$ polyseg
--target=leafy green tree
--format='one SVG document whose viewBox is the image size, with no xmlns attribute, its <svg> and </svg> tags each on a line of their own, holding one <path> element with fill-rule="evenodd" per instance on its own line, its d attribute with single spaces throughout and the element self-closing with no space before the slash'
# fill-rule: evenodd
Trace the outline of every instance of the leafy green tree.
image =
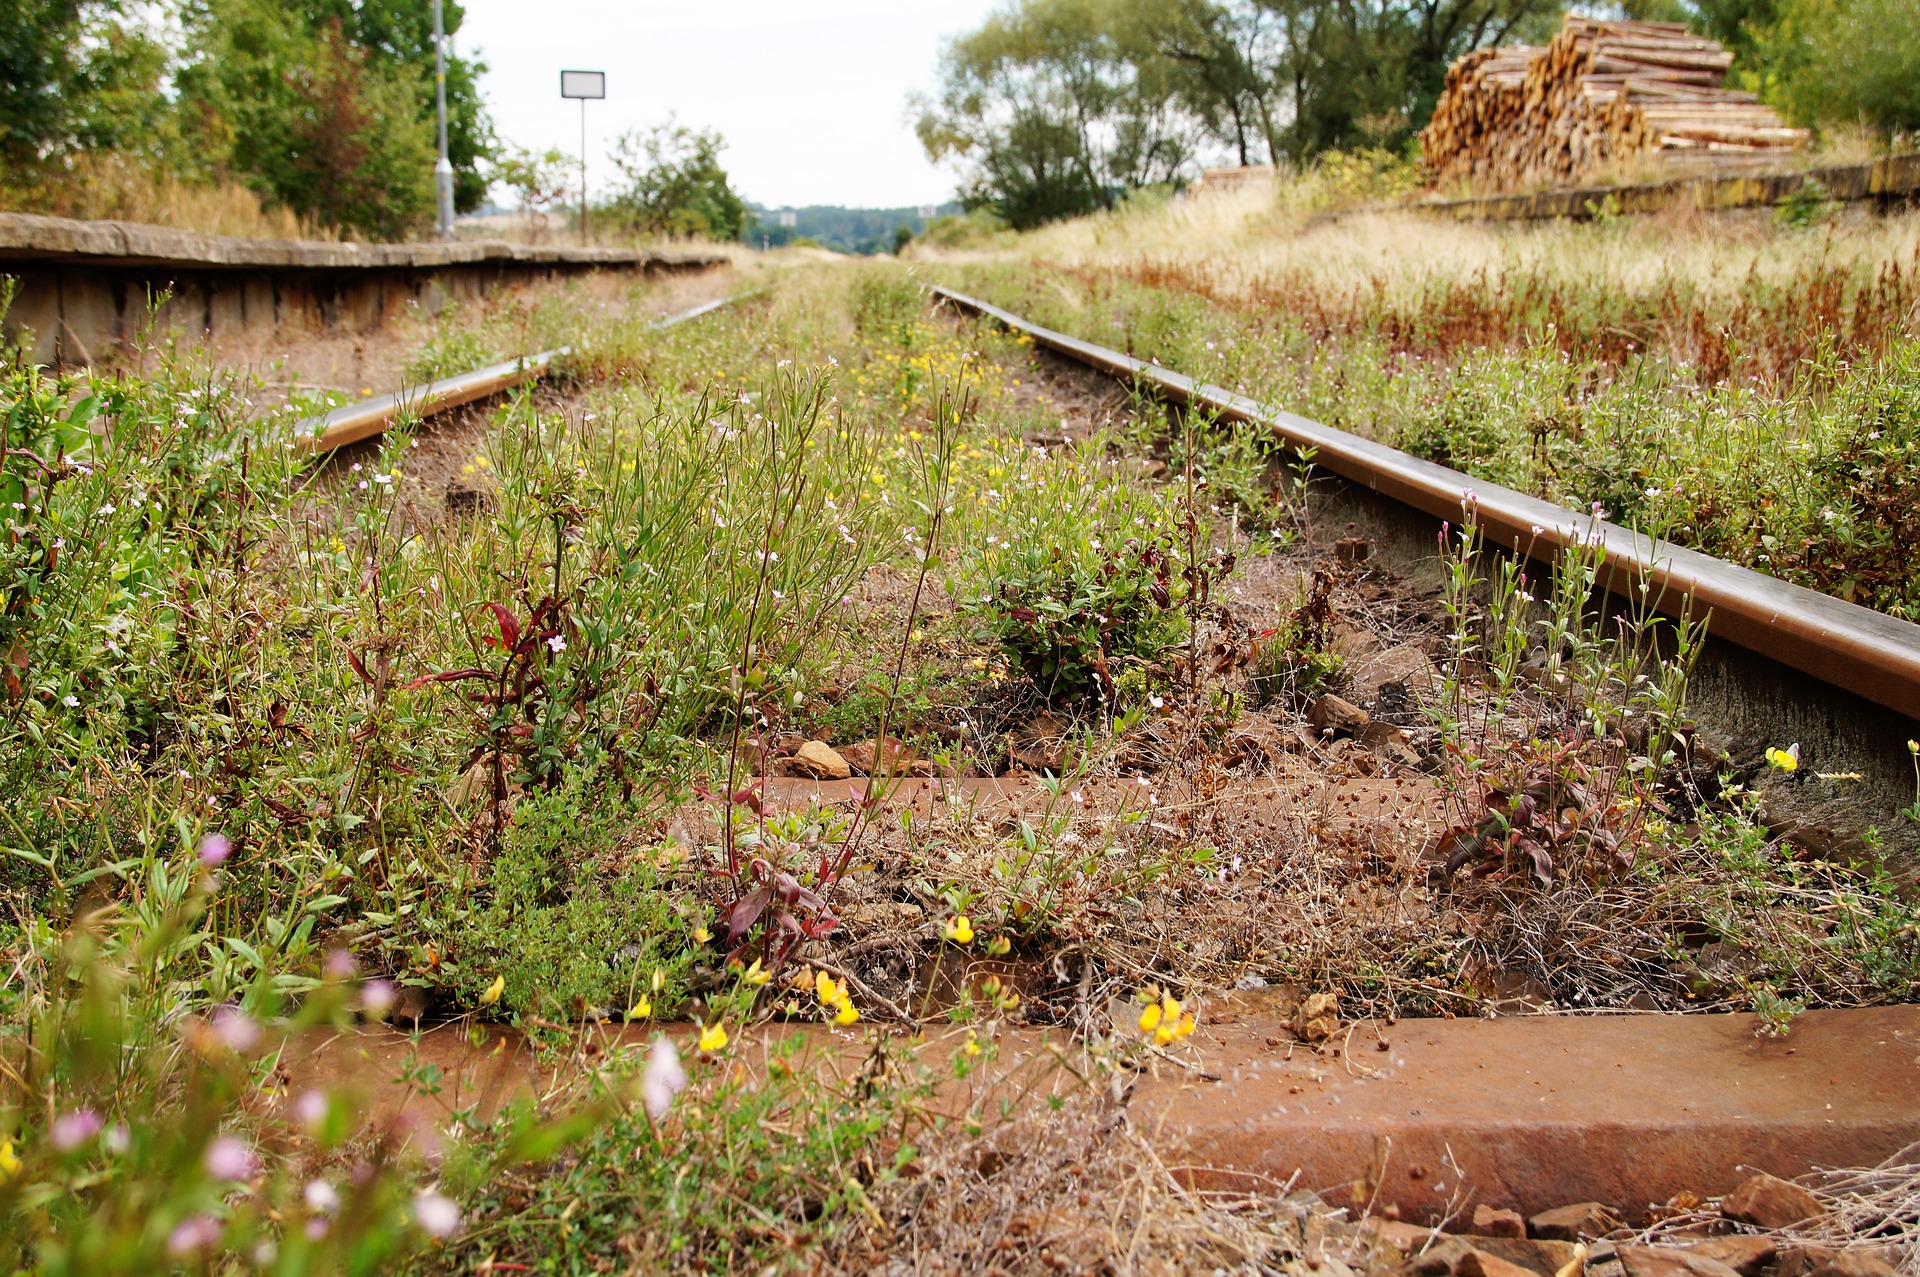
<svg viewBox="0 0 1920 1277">
<path fill-rule="evenodd" d="M 608 208 L 618 222 L 644 233 L 683 236 L 702 236 L 720 240 L 738 239 L 746 229 L 749 211 L 717 157 L 726 144 L 717 131 L 690 129 L 672 121 L 643 132 L 631 130 L 616 140 L 612 161 L 625 183 Z"/>
<path fill-rule="evenodd" d="M 166 70 L 167 50 L 155 37 L 129 19 L 118 0 L 0 0 L 0 162 L 15 182 L 81 148 L 146 149 L 163 135 L 167 105 L 160 91 Z"/>
<path fill-rule="evenodd" d="M 422 224 L 432 213 L 435 142 L 431 127 L 419 110 L 422 73 L 380 65 L 378 54 L 352 41 L 344 24 L 332 19 L 314 29 L 294 10 L 251 0 L 207 0 L 193 34 L 199 56 L 180 73 L 181 96 L 218 166 L 293 210 L 326 223 L 384 238 L 399 235 Z"/>
<path fill-rule="evenodd" d="M 953 42 L 942 62 L 939 94 L 919 102 L 917 128 L 929 156 L 961 165 L 966 199 L 1019 227 L 1108 205 L 1126 188 L 1174 181 L 1203 138 L 1228 147 L 1241 161 L 1307 159 L 1333 147 L 1401 145 L 1429 117 L 1451 61 L 1475 47 L 1514 38 L 1540 37 L 1561 12 L 1559 0 L 1012 0 L 977 29 Z"/>
<path fill-rule="evenodd" d="M 1111 205 L 1127 188 L 1172 182 L 1192 152 L 1195 128 L 1182 114 L 1165 64 L 1140 57 L 1124 42 L 1125 11 L 1118 0 L 1014 0 L 974 32 L 952 41 L 943 57 L 938 98 L 918 100 L 916 130 L 930 158 L 963 167 L 963 202 L 972 208 L 989 208 L 1012 227 L 1021 228 Z"/>
<path fill-rule="evenodd" d="M 1883 134 L 1920 132 L 1920 10 L 1912 0 L 1786 0 L 1779 18 L 1762 40 L 1762 48 L 1775 54 L 1770 96 L 1802 123 L 1819 126 L 1861 123 Z"/>
</svg>

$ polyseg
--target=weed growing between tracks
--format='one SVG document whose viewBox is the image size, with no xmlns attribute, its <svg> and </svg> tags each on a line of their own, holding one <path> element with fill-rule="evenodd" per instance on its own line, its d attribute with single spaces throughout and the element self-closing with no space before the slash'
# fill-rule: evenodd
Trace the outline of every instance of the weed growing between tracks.
<svg viewBox="0 0 1920 1277">
<path fill-rule="evenodd" d="M 1920 579 L 1903 547 L 1914 540 L 1912 452 L 1920 425 L 1920 263 L 1911 216 L 1815 232 L 1769 227 L 1729 232 L 1725 224 L 1491 229 L 1434 224 L 1406 215 L 1319 227 L 1284 250 L 1249 241 L 1216 256 L 1156 240 L 1131 256 L 1121 246 L 1056 243 L 1035 265 L 974 267 L 959 283 L 1028 317 L 1467 472 L 1580 510 L 1597 501 L 1618 522 L 1898 616 L 1920 617 Z M 1380 254 L 1395 233 L 1430 251 Z"/>
<path fill-rule="evenodd" d="M 1200 1004 L 1239 984 L 1338 992 L 1349 1014 L 1475 1010 L 1519 979 L 1568 1006 L 1857 1002 L 1910 994 L 1910 912 L 1877 882 L 1795 857 L 1672 747 L 1678 703 L 1635 702 L 1624 654 L 1572 697 L 1508 668 L 1512 631 L 1449 627 L 1441 595 L 1339 556 L 1291 499 L 1297 480 L 1242 440 L 1166 425 L 1147 405 L 1036 379 L 1022 344 L 935 315 L 903 271 L 859 268 L 794 280 L 738 310 L 666 332 L 552 312 L 541 335 L 580 351 L 554 387 L 503 406 L 449 491 L 415 471 L 409 431 L 315 465 L 232 382 L 171 363 L 81 384 L 8 365 L 0 769 L 7 918 L 0 1208 L 44 1267 L 90 1229 L 137 1254 L 126 1218 L 268 1272 L 380 1229 L 431 1267 L 498 1259 L 575 1268 L 611 1253 L 692 1270 L 867 1254 L 892 1239 L 950 1251 L 969 1220 L 1004 1216 L 1019 1182 L 1062 1206 L 1030 1232 L 1098 1250 L 1071 1222 L 1094 1184 L 1133 1184 L 1146 1226 L 1250 1249 L 1257 1237 L 1111 1154 L 1114 1115 L 1093 1087 L 1064 1116 L 999 1126 L 986 1107 L 937 1122 L 915 1067 L 741 1075 L 755 1024 L 921 1016 L 953 1027 L 940 1069 L 965 1072 L 1008 1020 L 1059 1025 L 1124 1056 L 1144 990 Z M 450 1113 L 437 1131 L 347 1117 L 350 1097 L 289 1092 L 279 1035 L 387 1015 L 503 1017 L 557 1051 L 584 1024 L 664 1021 L 680 1055 L 577 1052 L 578 1079 L 535 1108 Z M 1480 768 L 1455 790 L 1478 813 L 1547 772 L 1632 862 L 1557 854 L 1544 886 L 1504 853 L 1544 833 L 1510 804 L 1453 883 L 1432 872 L 1427 844 L 1465 824 L 1435 780 L 1451 759 Z M 937 776 L 810 799 L 793 789 L 799 744 L 825 736 Z M 1361 697 L 1391 730 L 1369 743 L 1304 725 L 1307 689 Z M 1031 1178 L 935 1193 L 988 1155 L 1030 1159 Z M 1587 631 L 1515 612 L 1529 648 L 1545 633 L 1578 653 Z M 94 1038 L 34 1031 L 92 997 Z M 1465 731 L 1427 716 L 1452 703 L 1429 671 L 1455 678 Z M 1007 799 L 961 778 L 1020 769 Z M 173 1141 L 128 1152 L 120 1123 Z M 1569 721 L 1604 704 L 1588 739 L 1568 737 Z M 1031 1152 L 1071 1150 L 1091 1179 Z M 466 1238 L 436 1238 L 457 1204 Z M 217 1135 L 244 1157 L 209 1161 Z"/>
</svg>

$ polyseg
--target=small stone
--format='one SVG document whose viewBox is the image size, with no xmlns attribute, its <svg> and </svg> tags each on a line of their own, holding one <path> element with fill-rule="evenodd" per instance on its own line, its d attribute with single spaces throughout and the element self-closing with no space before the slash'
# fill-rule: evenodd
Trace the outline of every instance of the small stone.
<svg viewBox="0 0 1920 1277">
<path fill-rule="evenodd" d="M 1479 1248 L 1475 1247 L 1468 1250 L 1454 1270 L 1457 1277 L 1539 1277 L 1535 1270 L 1516 1264 Z"/>
<path fill-rule="evenodd" d="M 1442 1234 L 1439 1239 L 1423 1251 L 1417 1249 L 1410 1254 L 1409 1267 L 1419 1277 L 1446 1277 L 1457 1272 L 1459 1267 L 1472 1248 L 1465 1238 Z"/>
<path fill-rule="evenodd" d="M 1483 1202 L 1475 1206 L 1470 1233 L 1484 1237 L 1521 1238 L 1526 1237 L 1526 1222 L 1515 1210 L 1495 1208 Z"/>
<path fill-rule="evenodd" d="M 1537 1238 L 1573 1242 L 1589 1240 L 1603 1235 L 1620 1226 L 1621 1221 L 1608 1206 L 1597 1202 L 1585 1202 L 1559 1207 L 1536 1214 L 1529 1221 L 1530 1232 Z"/>
<path fill-rule="evenodd" d="M 1361 728 L 1356 738 L 1360 743 L 1382 759 L 1408 767 L 1418 767 L 1422 756 L 1411 746 L 1412 734 L 1401 728 L 1381 721 L 1370 721 Z"/>
<path fill-rule="evenodd" d="M 1328 693 L 1317 698 L 1308 709 L 1308 720 L 1322 736 L 1355 735 L 1369 723 L 1370 717 L 1366 711 L 1336 695 Z"/>
<path fill-rule="evenodd" d="M 1781 1250 L 1776 1271 L 1777 1277 L 1895 1277 L 1898 1270 L 1887 1252 L 1867 1249 L 1840 1249 L 1818 1246 L 1796 1246 Z"/>
<path fill-rule="evenodd" d="M 1375 1242 L 1388 1246 L 1403 1254 L 1413 1253 L 1442 1235 L 1432 1229 L 1375 1216 L 1365 1221 L 1364 1227 Z"/>
<path fill-rule="evenodd" d="M 1011 734 L 1009 741 L 1009 760 L 1033 772 L 1060 774 L 1066 768 L 1065 726 L 1051 714 L 1043 713 Z"/>
<path fill-rule="evenodd" d="M 851 769 L 846 759 L 823 741 L 811 740 L 801 745 L 788 762 L 788 768 L 794 775 L 821 780 L 844 780 L 851 777 Z"/>
<path fill-rule="evenodd" d="M 1296 1008 L 1292 1024 L 1293 1034 L 1302 1041 L 1315 1042 L 1329 1039 L 1338 1031 L 1340 1024 L 1337 995 L 1324 992 L 1309 996 Z"/>
<path fill-rule="evenodd" d="M 1628 1277 L 1737 1277 L 1736 1271 L 1720 1261 L 1687 1249 L 1663 1246 L 1622 1245 L 1617 1252 Z"/>
<path fill-rule="evenodd" d="M 1472 1245 L 1477 1249 L 1528 1270 L 1540 1277 L 1556 1277 L 1567 1272 L 1571 1264 L 1574 1275 L 1580 1272 L 1580 1262 L 1584 1257 L 1584 1248 L 1574 1243 L 1499 1236 L 1480 1236 L 1472 1239 Z"/>
<path fill-rule="evenodd" d="M 1769 1237 L 1743 1234 L 1709 1238 L 1687 1246 L 1688 1251 L 1719 1261 L 1747 1277 L 1757 1277 L 1775 1258 L 1777 1251 L 1776 1243 Z"/>
<path fill-rule="evenodd" d="M 933 774 L 932 762 L 919 758 L 916 752 L 896 738 L 888 736 L 883 759 L 877 739 L 854 744 L 840 751 L 855 776 L 871 776 L 877 774 L 876 761 L 880 757 L 880 767 L 893 776 L 927 777 Z"/>
<path fill-rule="evenodd" d="M 1766 1229 L 1778 1229 L 1817 1218 L 1825 1213 L 1819 1201 L 1806 1189 L 1774 1176 L 1763 1173 L 1750 1177 L 1721 1200 L 1721 1212 L 1726 1218 Z"/>
</svg>

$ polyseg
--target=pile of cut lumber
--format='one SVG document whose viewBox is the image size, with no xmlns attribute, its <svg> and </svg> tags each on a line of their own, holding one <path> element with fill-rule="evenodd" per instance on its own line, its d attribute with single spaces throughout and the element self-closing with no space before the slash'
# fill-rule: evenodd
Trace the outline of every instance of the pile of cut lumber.
<svg viewBox="0 0 1920 1277">
<path fill-rule="evenodd" d="M 1507 46 L 1475 50 L 1454 63 L 1422 141 L 1426 162 L 1438 183 L 1488 190 L 1559 184 L 1589 176 L 1609 165 L 1648 156 L 1688 156 L 1691 168 L 1781 154 L 1806 142 L 1807 132 L 1791 128 L 1752 95 L 1722 87 L 1733 56 L 1716 42 L 1690 34 L 1682 23 L 1606 21 L 1570 14 L 1547 47 Z"/>
</svg>

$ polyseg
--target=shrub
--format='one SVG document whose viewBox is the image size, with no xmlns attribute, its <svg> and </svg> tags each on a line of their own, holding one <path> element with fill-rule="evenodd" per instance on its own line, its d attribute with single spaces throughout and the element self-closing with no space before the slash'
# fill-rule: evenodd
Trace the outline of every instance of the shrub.
<svg viewBox="0 0 1920 1277">
<path fill-rule="evenodd" d="M 1025 513 L 1011 520 L 1015 531 L 1004 542 L 992 537 L 970 566 L 969 608 L 1042 696 L 1052 703 L 1071 706 L 1093 698 L 1111 700 L 1115 681 L 1126 667 L 1151 662 L 1185 635 L 1185 620 L 1174 608 L 1176 592 L 1172 510 L 1165 496 L 1116 480 L 1103 435 L 1074 451 L 1035 460 L 1011 480 L 1002 498 Z"/>
</svg>

